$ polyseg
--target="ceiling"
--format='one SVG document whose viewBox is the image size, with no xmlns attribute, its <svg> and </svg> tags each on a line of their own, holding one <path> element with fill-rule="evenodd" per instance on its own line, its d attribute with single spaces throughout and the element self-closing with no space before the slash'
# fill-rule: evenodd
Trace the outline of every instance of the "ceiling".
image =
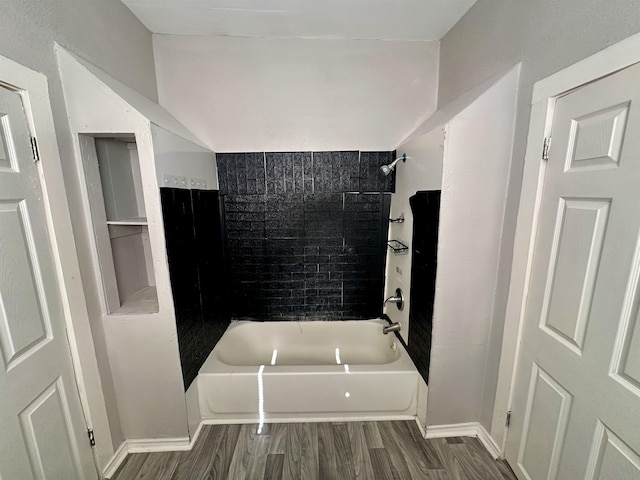
<svg viewBox="0 0 640 480">
<path fill-rule="evenodd" d="M 475 0 L 122 0 L 152 33 L 184 35 L 212 35 L 258 37 L 411 40 L 435 41 L 441 39 L 475 2 Z"/>
</svg>

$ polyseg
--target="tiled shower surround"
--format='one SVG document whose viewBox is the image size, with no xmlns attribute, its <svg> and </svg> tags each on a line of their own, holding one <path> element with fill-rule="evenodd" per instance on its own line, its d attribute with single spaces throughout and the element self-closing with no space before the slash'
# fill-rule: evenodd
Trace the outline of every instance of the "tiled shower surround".
<svg viewBox="0 0 640 480">
<path fill-rule="evenodd" d="M 196 377 L 199 369 L 229 324 L 229 318 L 225 312 L 224 277 L 221 273 L 224 269 L 222 227 L 221 223 L 219 192 L 207 190 L 192 190 L 172 188 L 161 188 L 161 196 L 167 251 L 176 318 L 179 349 L 185 390 Z"/>
<path fill-rule="evenodd" d="M 248 153 L 217 154 L 218 175 L 224 214 L 228 307 L 232 318 L 266 320 L 332 320 L 370 318 L 381 314 L 390 199 L 394 186 L 394 176 L 379 178 L 379 167 L 394 160 L 395 152 L 347 152 Z"/>
</svg>

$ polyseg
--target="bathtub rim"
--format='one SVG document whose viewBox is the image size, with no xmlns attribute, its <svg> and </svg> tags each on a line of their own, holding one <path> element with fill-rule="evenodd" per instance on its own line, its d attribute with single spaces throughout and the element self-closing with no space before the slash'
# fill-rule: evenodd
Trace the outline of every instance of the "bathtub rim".
<svg viewBox="0 0 640 480">
<path fill-rule="evenodd" d="M 415 365 L 409 356 L 406 346 L 399 336 L 394 334 L 395 340 L 398 350 L 398 355 L 396 359 L 390 362 L 375 364 L 353 364 L 349 363 L 339 364 L 276 365 L 264 364 L 263 375 L 310 374 L 345 373 L 344 364 L 348 365 L 349 373 L 366 374 L 381 374 L 397 372 L 417 372 Z M 257 375 L 261 365 L 232 365 L 224 362 L 218 355 L 219 346 L 227 332 L 235 328 L 247 325 L 253 321 L 238 321 L 230 324 L 199 370 L 198 375 L 224 374 L 233 375 Z M 378 324 L 382 327 L 388 324 L 390 320 L 383 318 L 375 318 L 364 320 L 346 320 L 324 321 L 324 323 L 345 322 L 365 322 Z M 254 322 L 261 324 L 267 323 L 282 324 L 293 323 L 289 321 L 275 321 L 273 322 Z M 292 322 L 296 323 L 307 323 L 305 322 Z"/>
</svg>

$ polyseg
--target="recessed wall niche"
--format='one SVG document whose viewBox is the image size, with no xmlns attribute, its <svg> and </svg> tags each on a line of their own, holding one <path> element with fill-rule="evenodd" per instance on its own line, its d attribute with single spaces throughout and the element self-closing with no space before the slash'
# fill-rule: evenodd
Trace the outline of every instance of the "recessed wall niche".
<svg viewBox="0 0 640 480">
<path fill-rule="evenodd" d="M 120 315 L 158 312 L 158 304 L 143 193 L 139 161 L 134 134 L 124 134 L 109 136 L 81 134 L 80 143 L 94 234 L 107 312 Z"/>
</svg>

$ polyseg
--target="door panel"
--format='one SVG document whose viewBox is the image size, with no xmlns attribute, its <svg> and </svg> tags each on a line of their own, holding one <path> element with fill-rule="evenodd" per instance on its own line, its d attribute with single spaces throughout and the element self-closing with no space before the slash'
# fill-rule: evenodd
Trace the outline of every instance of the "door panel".
<svg viewBox="0 0 640 480">
<path fill-rule="evenodd" d="M 640 478 L 640 456 L 602 423 L 598 422 L 596 429 L 595 439 L 589 462 L 587 474 L 585 478 L 588 480 L 608 480 L 631 479 Z"/>
<path fill-rule="evenodd" d="M 637 244 L 629 280 L 625 296 L 618 336 L 616 340 L 616 350 L 611 372 L 612 378 L 616 380 L 625 388 L 640 398 L 640 280 L 640 240 Z"/>
<path fill-rule="evenodd" d="M 66 395 L 62 381 L 59 377 L 53 384 L 48 387 L 29 404 L 19 415 L 20 422 L 31 465 L 36 477 L 44 479 L 53 472 L 65 478 L 81 478 L 82 472 L 77 449 L 73 448 L 74 440 L 69 434 L 74 430 L 66 400 Z"/>
<path fill-rule="evenodd" d="M 14 153 L 15 149 L 12 143 L 12 139 L 9 119 L 8 115 L 0 113 L 0 170 L 11 171 L 18 172 L 18 166 Z"/>
<path fill-rule="evenodd" d="M 581 352 L 591 305 L 596 273 L 599 265 L 609 208 L 609 200 L 560 198 L 557 218 L 548 272 L 541 322 L 541 328 L 569 348 L 577 353 Z"/>
<path fill-rule="evenodd" d="M 581 117 L 572 120 L 568 146 L 567 165 L 566 171 L 584 168 L 613 168 L 618 166 L 630 103 L 628 101 L 623 104 L 614 106 L 597 112 L 589 113 Z"/>
<path fill-rule="evenodd" d="M 50 322 L 42 303 L 43 296 L 42 287 L 37 280 L 41 278 L 37 268 L 38 264 L 30 247 L 34 243 L 29 226 L 30 222 L 25 201 L 1 201 L 0 206 L 0 279 L 0 340 L 6 369 L 11 370 L 17 362 L 39 349 L 51 339 L 51 329 Z"/>
<path fill-rule="evenodd" d="M 636 334 L 638 321 L 638 278 L 640 274 L 640 89 L 640 66 L 636 65 L 584 86 L 556 99 L 551 130 L 551 145 L 543 185 L 526 304 L 521 346 L 514 389 L 512 424 L 509 432 L 506 455 L 519 478 L 532 480 L 597 478 L 640 479 L 636 463 L 640 449 L 640 402 L 638 378 L 640 374 L 640 333 Z"/>
<path fill-rule="evenodd" d="M 556 477 L 561 452 L 572 402 L 572 396 L 556 381 L 536 364 L 533 365 L 528 395 L 529 401 L 525 414 L 525 421 L 518 459 L 518 463 L 527 478 L 540 478 L 551 479 Z"/>
<path fill-rule="evenodd" d="M 0 479 L 86 480 L 98 478 L 88 440 L 66 336 L 66 326 L 48 234 L 38 169 L 33 160 L 28 125 L 20 93 L 0 88 L 0 358 Z"/>
</svg>

